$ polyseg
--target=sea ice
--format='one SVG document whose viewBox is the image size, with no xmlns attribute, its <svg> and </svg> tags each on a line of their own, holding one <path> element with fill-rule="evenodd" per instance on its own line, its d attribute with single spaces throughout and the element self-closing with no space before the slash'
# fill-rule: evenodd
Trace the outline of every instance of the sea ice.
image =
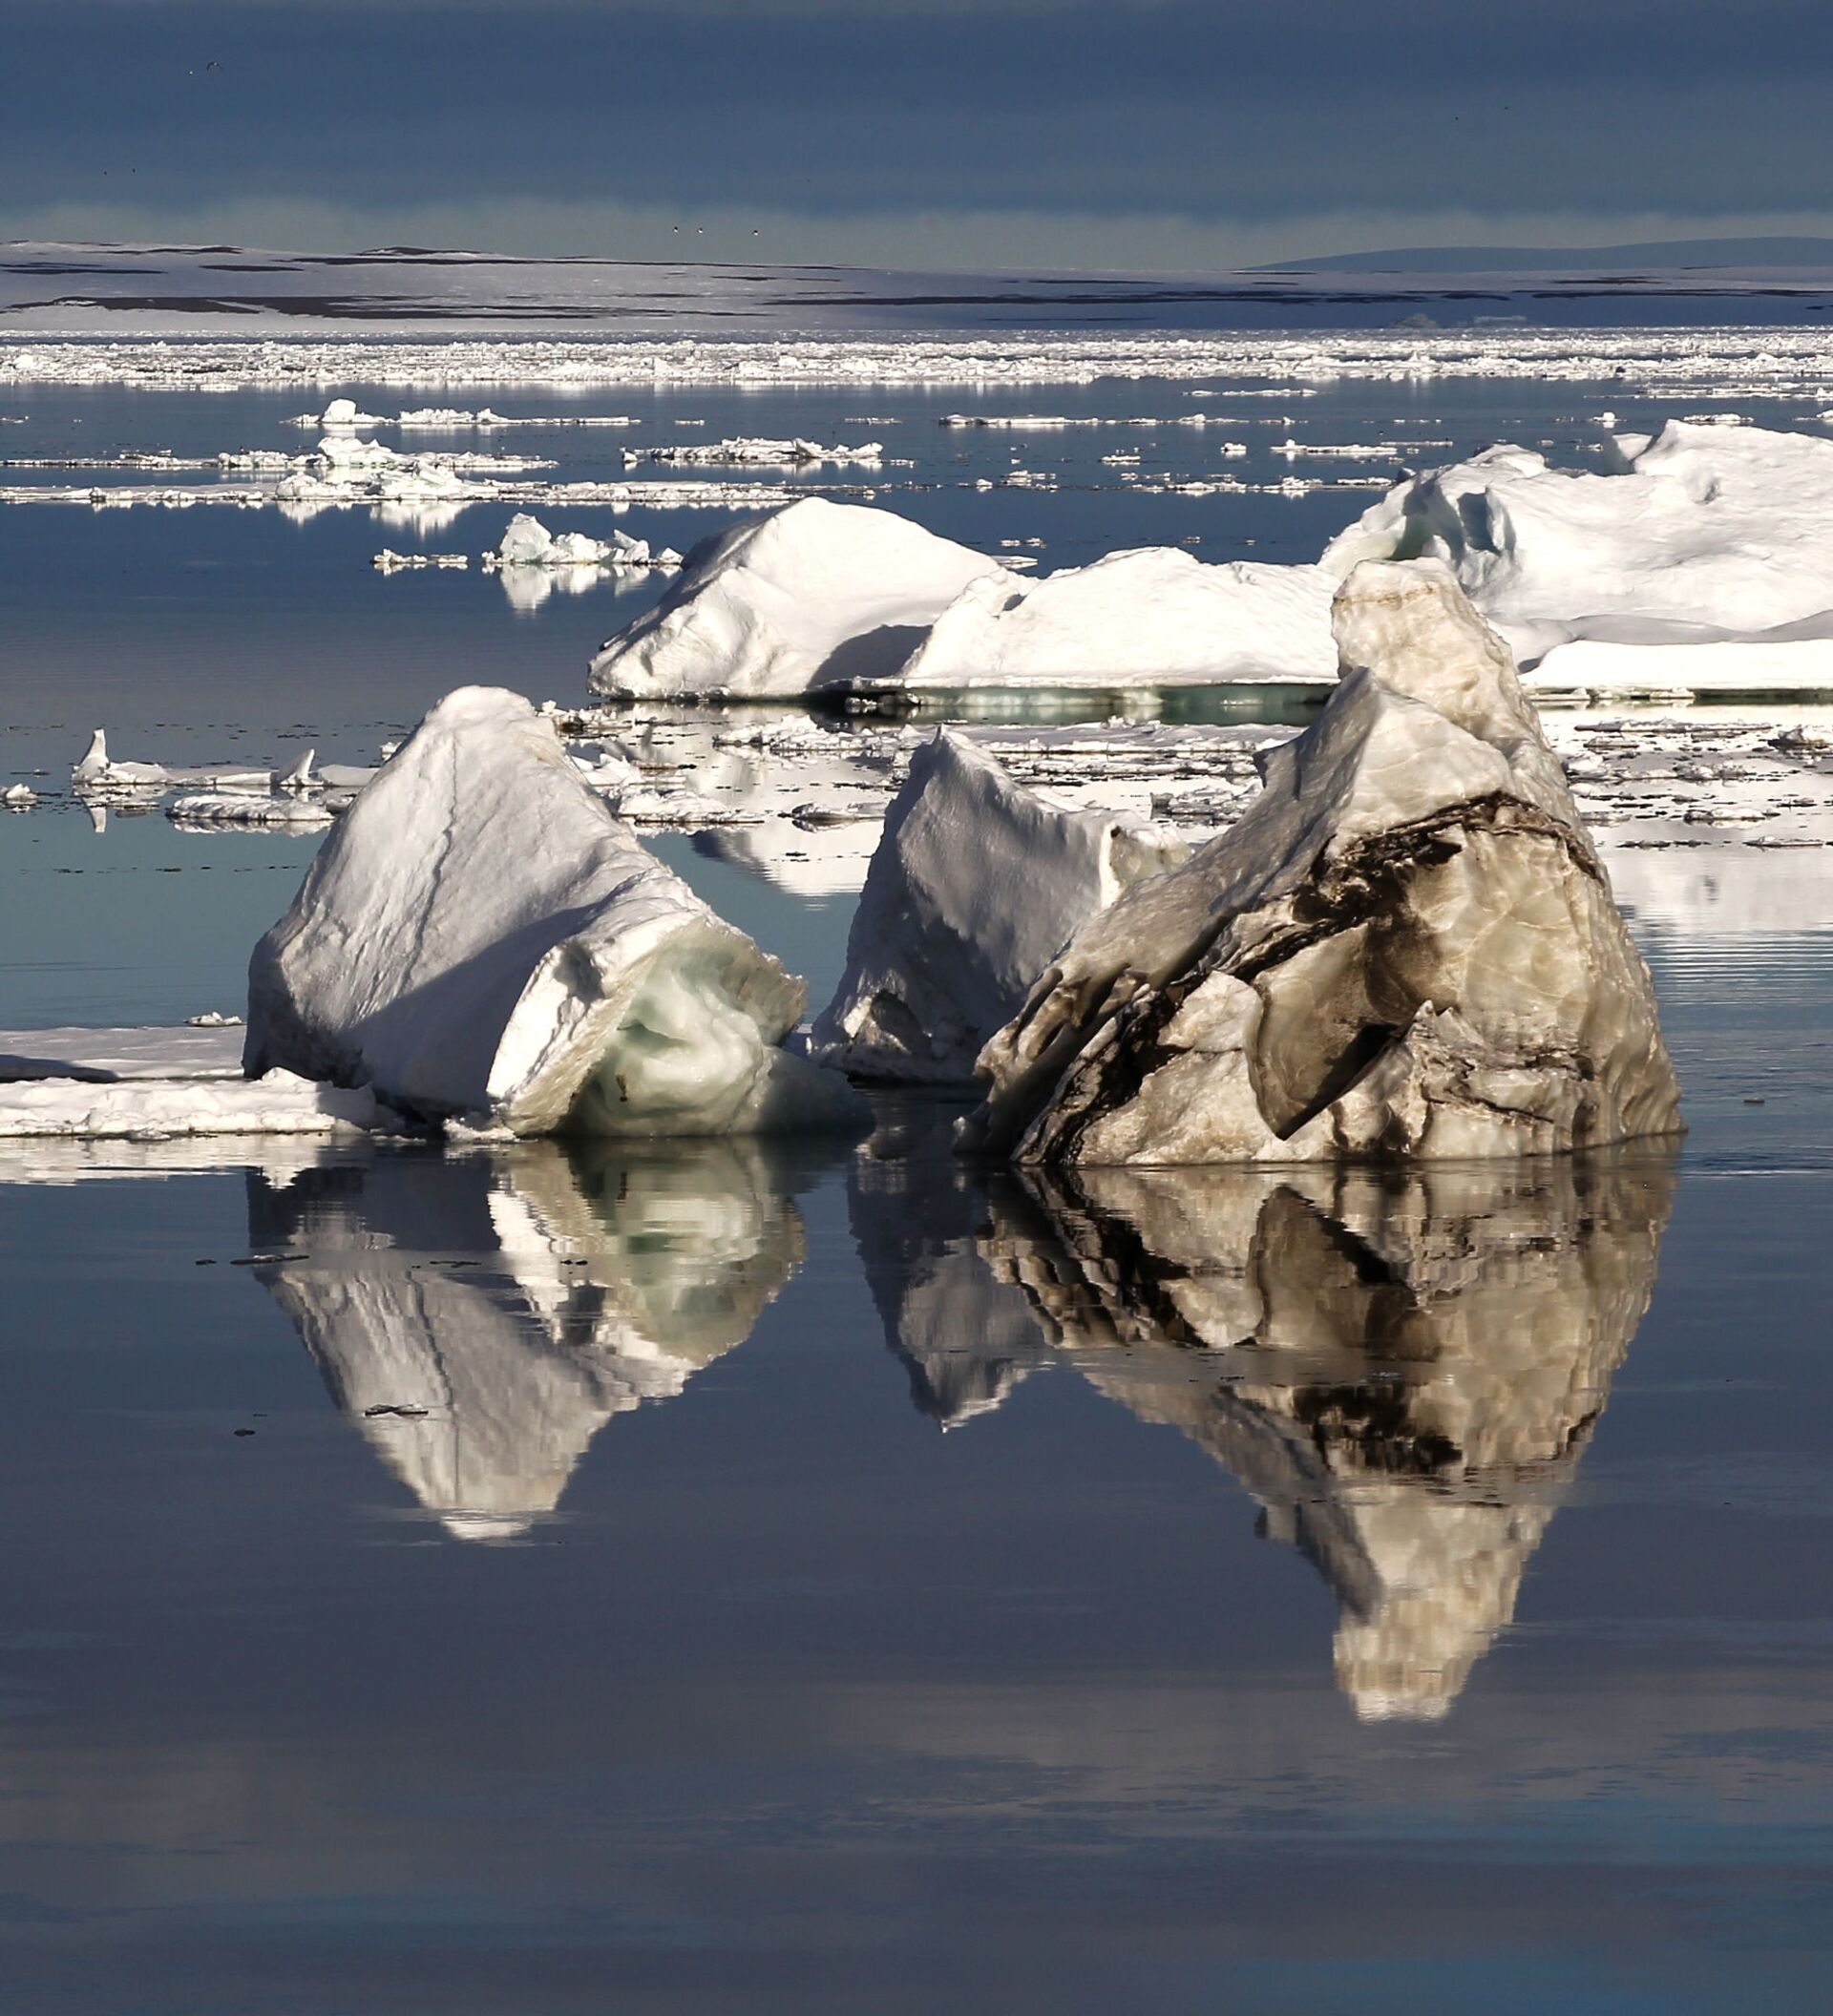
<svg viewBox="0 0 1833 2016">
<path fill-rule="evenodd" d="M 996 761 L 963 737 L 943 729 L 916 751 L 905 784 L 892 803 L 852 926 L 846 969 L 834 998 L 813 1025 L 812 1048 L 823 1061 L 868 1078 L 968 1082 L 981 1044 L 1020 1007 L 1032 984 L 1081 924 L 1132 882 L 1183 859 L 1189 849 L 1125 814 L 1064 808 L 1013 781 Z"/>
<path fill-rule="evenodd" d="M 1337 675 L 1329 609 L 1337 579 L 1318 567 L 1240 562 L 1207 565 L 1180 548 L 1156 547 L 1112 553 L 1088 565 L 1018 582 L 1001 574 L 985 574 L 963 588 L 898 671 L 898 683 L 910 688 L 1166 685 L 1223 682 L 1329 682 Z"/>
<path fill-rule="evenodd" d="M 1823 531 L 1833 508 L 1833 443 L 1822 437 L 1675 421 L 1652 435 L 1616 435 L 1608 473 L 1554 469 L 1537 452 L 1507 444 L 1401 483 L 1327 546 L 1322 564 L 1341 577 L 1362 558 L 1437 557 L 1445 561 L 1478 607 L 1549 686 L 1823 685 L 1833 632 L 1833 554 Z"/>
<path fill-rule="evenodd" d="M 279 1066 L 339 1083 L 369 1085 L 404 1112 L 510 1133 L 700 1134 L 805 1128 L 851 1120 L 833 1078 L 778 1047 L 803 1008 L 804 987 L 649 855 L 579 774 L 550 723 L 518 695 L 467 686 L 433 708 L 325 843 L 290 910 L 259 944 L 251 961 L 245 1067 L 252 1075 Z"/>
<path fill-rule="evenodd" d="M 645 698 L 687 694 L 787 695 L 895 675 L 930 624 L 970 581 L 989 573 L 1008 579 L 996 561 L 931 533 L 889 512 L 807 496 L 781 510 L 747 519 L 691 549 L 680 577 L 660 602 L 605 643 L 591 664 L 591 684 L 600 692 Z"/>
<path fill-rule="evenodd" d="M 667 568 L 681 565 L 681 556 L 668 548 L 653 554 L 647 542 L 614 528 L 609 539 L 601 541 L 580 532 L 552 535 L 538 519 L 526 513 L 513 516 L 495 551 L 485 556 L 486 564 L 500 567 L 592 567 Z"/>
<path fill-rule="evenodd" d="M 38 1077 L 0 1082 L 0 1137 L 156 1138 L 247 1134 L 358 1134 L 387 1127 L 392 1120 L 369 1088 L 346 1088 L 317 1083 L 277 1068 L 250 1080 L 133 1077 L 111 1080 Z"/>
<path fill-rule="evenodd" d="M 1345 675 L 1314 725 L 1267 756 L 1265 790 L 1235 824 L 1176 869 L 1136 885 L 1082 928 L 979 1060 L 989 1094 L 963 1139 L 1027 1163 L 1142 1164 L 1527 1155 L 1677 1130 L 1677 1090 L 1658 1028 L 1653 988 L 1506 648 L 1476 614 L 1440 561 L 1359 566 L 1338 596 L 1334 624 Z"/>
</svg>

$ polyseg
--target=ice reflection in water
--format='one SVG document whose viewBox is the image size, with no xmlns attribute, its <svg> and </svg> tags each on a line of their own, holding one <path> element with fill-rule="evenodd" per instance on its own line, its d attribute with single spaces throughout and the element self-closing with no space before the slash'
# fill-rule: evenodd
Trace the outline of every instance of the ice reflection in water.
<svg viewBox="0 0 1833 2016">
<path fill-rule="evenodd" d="M 1523 1573 L 1566 1489 L 1651 1297 L 1674 1182 L 1672 1159 L 1644 1156 L 1420 1171 L 1094 1171 L 996 1185 L 981 1250 L 996 1280 L 1023 1290 L 1047 1347 L 1071 1358 L 1097 1389 L 1146 1420 L 1175 1426 L 1229 1469 L 1261 1504 L 1265 1532 L 1298 1545 L 1321 1569 L 1339 1602 L 1337 1680 L 1364 1719 L 1442 1717 L 1514 1610 Z"/>
<path fill-rule="evenodd" d="M 297 1326 L 331 1394 L 420 1502 L 460 1539 L 512 1539 L 553 1511 L 592 1438 L 612 1416 L 679 1394 L 692 1376 L 741 1342 L 802 1257 L 796 1206 L 755 1143 L 725 1140 L 652 1155 L 625 1145 L 529 1143 L 502 1154 L 391 1156 L 307 1171 L 282 1187 L 249 1171 L 249 1223 L 254 1252 L 286 1254 L 260 1274 Z"/>
</svg>

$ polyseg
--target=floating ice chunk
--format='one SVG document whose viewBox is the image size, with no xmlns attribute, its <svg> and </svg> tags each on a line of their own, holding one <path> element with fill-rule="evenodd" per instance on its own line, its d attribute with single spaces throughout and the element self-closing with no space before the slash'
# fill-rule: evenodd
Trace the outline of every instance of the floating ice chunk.
<svg viewBox="0 0 1833 2016">
<path fill-rule="evenodd" d="M 191 1028 L 217 1029 L 243 1026 L 243 1017 L 212 1010 L 186 1018 L 185 1026 Z"/>
<path fill-rule="evenodd" d="M 1031 986 L 1081 924 L 1140 876 L 1159 872 L 1189 853 L 1184 845 L 1127 815 L 1064 808 L 1014 782 L 997 762 L 963 737 L 944 729 L 918 749 L 888 816 L 850 933 L 847 967 L 833 999 L 813 1025 L 813 1049 L 825 1063 L 879 1079 L 966 1082 L 983 1042 L 1020 1007 Z"/>
<path fill-rule="evenodd" d="M 993 574 L 970 583 L 936 622 L 900 671 L 899 682 L 911 688 L 1162 685 L 1234 682 L 1334 682 L 1337 666 L 1329 619 L 1335 578 L 1319 567 L 1244 562 L 1207 565 L 1180 548 L 1156 547 L 1113 553 L 1090 564 L 1020 583 Z"/>
<path fill-rule="evenodd" d="M 1342 577 L 1361 558 L 1439 557 L 1446 562 L 1478 607 L 1528 661 L 1575 638 L 1644 645 L 1788 640 L 1770 635 L 1793 625 L 1833 631 L 1833 550 L 1823 533 L 1833 510 L 1833 443 L 1817 436 L 1669 421 L 1657 434 L 1615 436 L 1612 473 L 1554 470 L 1536 452 L 1506 444 L 1396 487 L 1326 548 L 1322 565 Z"/>
<path fill-rule="evenodd" d="M 329 401 L 318 418 L 318 424 L 326 430 L 343 429 L 348 430 L 365 426 L 375 426 L 387 424 L 385 417 L 360 411 L 353 400 L 347 397 L 339 397 Z M 306 422 L 309 424 L 310 416 L 305 416 Z"/>
<path fill-rule="evenodd" d="M 39 803 L 38 795 L 30 786 L 23 783 L 14 783 L 0 790 L 0 804 L 12 810 L 18 811 L 29 810 Z"/>
<path fill-rule="evenodd" d="M 647 542 L 614 528 L 608 540 L 599 540 L 579 532 L 553 536 L 538 519 L 526 513 L 513 516 L 495 553 L 485 556 L 486 563 L 503 567 L 621 567 L 641 568 L 679 565 L 680 556 L 667 549 L 653 555 Z"/>
<path fill-rule="evenodd" d="M 1543 657 L 1527 681 L 1531 690 L 1580 691 L 1609 695 L 1767 693 L 1833 690 L 1833 636 L 1773 640 L 1636 643 L 1584 638 L 1555 646 Z"/>
<path fill-rule="evenodd" d="M 985 574 L 1003 575 L 996 562 L 883 510 L 808 496 L 781 510 L 747 519 L 691 549 L 681 576 L 659 603 L 605 643 L 592 663 L 591 683 L 601 692 L 648 696 L 683 694 L 787 695 L 895 674 L 931 623 L 969 582 Z"/>
<path fill-rule="evenodd" d="M 333 479 L 348 480 L 359 473 L 369 473 L 397 463 L 401 458 L 396 451 L 381 443 L 340 434 L 327 434 L 318 444 L 317 452 Z"/>
<path fill-rule="evenodd" d="M 187 793 L 172 801 L 166 808 L 167 819 L 183 828 L 198 830 L 222 827 L 305 830 L 320 830 L 332 824 L 333 812 L 321 799 L 294 792 L 280 797 L 242 791 Z"/>
<path fill-rule="evenodd" d="M 194 1021 L 181 1027 L 73 1028 L 0 1031 L 0 1081 L 33 1079 L 71 1079 L 101 1083 L 123 1079 L 241 1078 L 241 1038 L 218 1034 L 219 1025 Z"/>
<path fill-rule="evenodd" d="M 1657 1024 L 1653 988 L 1506 652 L 1437 561 L 1362 565 L 1339 592 L 1334 620 L 1345 676 L 1316 724 L 1268 756 L 1264 792 L 1232 828 L 1169 872 L 1137 885 L 1082 929 L 980 1059 L 991 1089 L 967 1139 L 1028 1162 L 1099 1165 L 1525 1155 L 1677 1130 L 1677 1090 Z"/>
<path fill-rule="evenodd" d="M 469 568 L 469 556 L 462 553 L 425 553 L 404 554 L 386 548 L 372 556 L 372 567 L 386 574 L 409 570 L 446 570 L 460 571 Z"/>
<path fill-rule="evenodd" d="M 0 1084 L 0 1137 L 161 1138 L 243 1134 L 354 1134 L 391 1127 L 395 1123 L 368 1088 L 348 1089 L 312 1082 L 281 1069 L 249 1081 L 214 1078 L 135 1078 L 97 1082 L 92 1079 L 41 1078 Z"/>
<path fill-rule="evenodd" d="M 96 727 L 85 754 L 72 769 L 72 783 L 78 788 L 93 790 L 158 788 L 171 782 L 170 773 L 161 765 L 114 761 L 109 756 L 105 729 Z"/>
<path fill-rule="evenodd" d="M 525 1135 L 562 1130 L 637 1135 L 701 1134 L 813 1127 L 851 1118 L 830 1089 L 835 1081 L 778 1047 L 802 1009 L 804 987 L 649 855 L 581 778 L 549 723 L 523 699 L 499 689 L 466 687 L 448 696 L 425 719 L 321 849 L 293 905 L 253 954 L 245 1061 L 251 1074 L 278 1066 L 344 1083 L 368 1083 L 403 1111 Z"/>
<path fill-rule="evenodd" d="M 1387 1171 L 1053 1171 L 995 1187 L 981 1250 L 995 1278 L 1026 1293 L 1045 1346 L 1075 1364 L 1098 1391 L 1145 1420 L 1173 1426 L 1235 1476 L 1260 1504 L 1263 1532 L 1300 1547 L 1325 1577 L 1340 1606 L 1334 1651 L 1337 1681 L 1362 1719 L 1440 1720 L 1513 1614 L 1523 1574 L 1572 1477 L 1615 1373 L 1650 1303 L 1673 1185 L 1672 1158 L 1644 1152 L 1535 1164 Z"/>
</svg>

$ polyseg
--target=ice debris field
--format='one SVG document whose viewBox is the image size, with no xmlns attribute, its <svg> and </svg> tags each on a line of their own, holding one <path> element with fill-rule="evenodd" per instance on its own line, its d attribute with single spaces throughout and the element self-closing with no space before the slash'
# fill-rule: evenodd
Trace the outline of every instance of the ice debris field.
<svg viewBox="0 0 1833 2016">
<path fill-rule="evenodd" d="M 179 763 L 116 753 L 99 728 L 68 775 L 7 782 L 0 807 L 19 815 L 72 798 L 97 823 L 157 808 L 186 832 L 326 834 L 297 898 L 253 951 L 241 1073 L 96 1065 L 76 1042 L 11 1042 L 0 1133 L 159 1137 L 253 1131 L 687 1136 L 858 1125 L 853 1081 L 943 1085 L 968 1102 L 961 1148 L 1050 1168 L 1540 1155 L 1674 1132 L 1679 1106 L 1648 976 L 1622 919 L 1766 914 L 1762 859 L 1833 841 L 1833 602 L 1822 528 L 1833 500 L 1833 446 L 1818 405 L 1788 429 L 1717 410 L 1630 428 L 1603 410 L 1575 465 L 1523 440 L 1447 459 L 1428 419 L 1388 437 L 1297 438 L 1288 409 L 1343 380 L 1609 379 L 1627 400 L 1825 399 L 1823 348 L 1792 332 L 1514 332 L 1304 337 L 995 336 L 749 344 L 41 342 L 0 345 L 5 385 L 314 388 L 313 447 L 24 457 L 4 503 L 225 502 L 306 514 L 358 505 L 432 530 L 475 504 L 512 506 L 491 546 L 373 555 L 379 573 L 493 574 L 519 612 L 600 582 L 659 585 L 589 660 L 589 705 L 464 684 L 368 763 Z M 1116 494 L 1366 490 L 1305 558 L 1206 560 L 1185 544 L 1137 545 L 1040 569 L 1033 538 L 950 538 L 884 501 L 920 462 L 886 450 L 903 418 L 862 410 L 855 447 L 793 433 L 625 440 L 634 413 L 503 414 L 484 403 L 371 410 L 327 386 L 656 386 L 1085 384 L 1104 377 L 1189 390 L 1193 410 L 1127 417 L 946 410 L 928 416 L 938 434 L 1013 438 L 999 483 L 1021 494 L 1060 481 L 1027 437 L 1123 428 L 1198 443 L 1211 472 L 1118 446 L 1097 459 Z M 690 831 L 707 855 L 802 898 L 858 898 L 843 977 L 826 1004 L 643 848 L 640 832 Z M 547 456 L 411 440 L 518 426 L 613 429 L 619 461 L 659 477 L 572 480 Z M 580 530 L 526 508 L 649 503 L 725 515 L 698 544 Z M 1309 695 L 1235 723 L 1188 713 L 1178 695 Z M 1228 472 L 1253 439 L 1260 459 L 1325 472 L 1253 482 Z M 108 473 L 88 488 L 43 480 L 72 466 Z M 214 479 L 188 490 L 140 480 L 190 470 Z M 681 474 L 728 465 L 768 480 Z"/>
</svg>

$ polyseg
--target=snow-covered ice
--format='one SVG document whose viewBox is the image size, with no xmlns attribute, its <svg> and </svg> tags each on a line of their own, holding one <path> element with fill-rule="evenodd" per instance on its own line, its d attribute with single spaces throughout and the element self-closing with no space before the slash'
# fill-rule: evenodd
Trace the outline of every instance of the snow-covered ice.
<svg viewBox="0 0 1833 2016">
<path fill-rule="evenodd" d="M 149 1138 L 250 1134 L 360 1134 L 390 1126 L 391 1119 L 369 1088 L 344 1088 L 311 1082 L 281 1069 L 252 1079 L 137 1077 L 111 1080 L 37 1077 L 0 1082 L 0 1137 Z"/>
<path fill-rule="evenodd" d="M 996 760 L 945 728 L 915 753 L 903 787 L 892 803 L 852 926 L 847 967 L 834 998 L 813 1025 L 812 1050 L 836 1067 L 874 1079 L 969 1082 L 980 1047 L 1014 1012 L 1045 967 L 1082 923 L 1132 882 L 1182 860 L 1189 849 L 1129 816 L 1063 807 L 1013 781 Z"/>
<path fill-rule="evenodd" d="M 1168 873 L 1138 884 L 1082 929 L 980 1059 L 990 1090 L 968 1140 L 1028 1163 L 1138 1164 L 1528 1155 L 1677 1129 L 1677 1088 L 1659 1032 L 1652 984 L 1505 646 L 1479 618 L 1438 560 L 1360 565 L 1339 592 L 1334 620 L 1345 675 L 1315 724 L 1267 758 L 1265 791 L 1233 827 Z"/>
<path fill-rule="evenodd" d="M 521 698 L 497 688 L 465 687 L 432 709 L 322 847 L 291 909 L 259 944 L 251 961 L 245 1067 L 253 1074 L 278 1066 L 342 1083 L 371 1085 L 393 1105 L 427 1119 L 512 1133 L 697 1134 L 813 1127 L 851 1118 L 835 1079 L 779 1047 L 803 1009 L 804 987 L 644 850 L 579 775 L 550 723 Z"/>
<path fill-rule="evenodd" d="M 1320 568 L 1236 561 L 1209 566 L 1180 548 L 1154 547 L 1112 553 L 1092 563 L 1020 582 L 995 573 L 972 581 L 938 618 L 896 675 L 908 689 L 1172 685 L 1230 682 L 1320 682 L 1336 679 L 1336 654 L 1329 625 L 1335 578 Z"/>
<path fill-rule="evenodd" d="M 591 683 L 599 692 L 643 697 L 678 695 L 786 696 L 888 677 L 896 672 L 930 624 L 972 579 L 1003 573 L 997 562 L 885 511 L 808 496 L 773 513 L 746 519 L 690 551 L 682 573 L 663 600 L 604 644 L 592 662 Z"/>
<path fill-rule="evenodd" d="M 1670 420 L 1655 435 L 1616 435 L 1605 472 L 1555 469 L 1539 452 L 1506 444 L 1400 484 L 1329 544 L 1322 564 L 1341 576 L 1362 558 L 1441 557 L 1473 600 L 1534 671 L 1532 683 L 1590 688 L 1682 686 L 1702 690 L 1823 686 L 1833 645 L 1833 553 L 1824 533 L 1833 506 L 1833 442 L 1818 436 Z"/>
</svg>

